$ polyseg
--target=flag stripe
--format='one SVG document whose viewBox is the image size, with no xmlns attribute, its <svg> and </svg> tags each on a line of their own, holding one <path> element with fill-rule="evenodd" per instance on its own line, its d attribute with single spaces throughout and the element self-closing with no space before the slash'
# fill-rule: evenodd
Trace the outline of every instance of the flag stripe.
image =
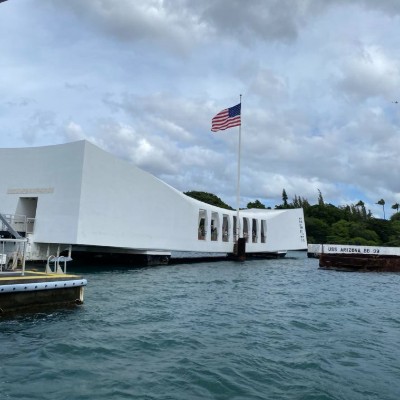
<svg viewBox="0 0 400 400">
<path fill-rule="evenodd" d="M 224 130 L 233 127 L 241 125 L 241 104 L 236 105 L 236 106 L 222 110 L 212 119 L 212 126 L 211 131 L 215 132 L 220 130 Z"/>
</svg>

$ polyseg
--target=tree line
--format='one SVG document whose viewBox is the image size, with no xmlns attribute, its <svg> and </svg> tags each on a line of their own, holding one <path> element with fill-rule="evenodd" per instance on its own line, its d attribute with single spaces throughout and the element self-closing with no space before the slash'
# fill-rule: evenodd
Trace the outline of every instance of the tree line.
<svg viewBox="0 0 400 400">
<path fill-rule="evenodd" d="M 366 209 L 364 202 L 361 200 L 354 204 L 338 206 L 325 202 L 322 194 L 319 190 L 317 204 L 312 204 L 305 198 L 297 195 L 290 201 L 285 189 L 282 190 L 282 204 L 275 205 L 275 209 L 303 208 L 308 243 L 325 244 L 361 245 L 380 246 L 391 246 L 400 247 L 400 215 L 399 210 L 400 206 L 397 202 L 390 207 L 396 211 L 387 221 L 385 210 L 385 200 L 380 198 L 376 204 L 382 205 L 383 219 L 373 217 L 371 211 Z M 227 209 L 234 210 L 218 197 L 210 193 L 193 191 L 184 193 L 206 203 Z M 267 209 L 272 207 L 267 207 L 258 200 L 247 203 L 247 209 L 256 208 Z"/>
</svg>

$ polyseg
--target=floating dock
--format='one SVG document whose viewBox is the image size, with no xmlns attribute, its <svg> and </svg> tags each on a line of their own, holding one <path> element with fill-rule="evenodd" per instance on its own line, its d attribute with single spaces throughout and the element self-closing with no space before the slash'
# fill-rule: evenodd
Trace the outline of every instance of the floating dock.
<svg viewBox="0 0 400 400">
<path fill-rule="evenodd" d="M 14 312 L 26 309 L 48 306 L 70 305 L 83 303 L 84 287 L 88 282 L 80 276 L 73 275 L 52 273 L 42 273 L 34 271 L 25 271 L 24 275 L 12 272 L 4 272 L 0 274 L 0 313 Z"/>
<path fill-rule="evenodd" d="M 84 288 L 87 284 L 87 280 L 79 276 L 66 273 L 66 268 L 67 262 L 72 260 L 72 257 L 60 256 L 49 256 L 43 272 L 25 269 L 25 259 L 26 239 L 22 238 L 16 239 L 8 239 L 0 238 L 0 247 L 3 251 L 0 255 L 0 314 L 16 312 L 23 310 L 47 306 L 56 306 L 78 304 L 82 304 L 84 296 Z"/>
</svg>

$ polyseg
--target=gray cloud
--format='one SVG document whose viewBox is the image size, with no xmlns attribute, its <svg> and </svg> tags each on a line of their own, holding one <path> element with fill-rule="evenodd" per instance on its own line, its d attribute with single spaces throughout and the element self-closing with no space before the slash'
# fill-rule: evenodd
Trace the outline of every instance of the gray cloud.
<svg viewBox="0 0 400 400">
<path fill-rule="evenodd" d="M 35 145 L 40 138 L 40 137 L 47 136 L 56 126 L 56 118 L 55 114 L 51 111 L 47 110 L 37 110 L 26 119 L 23 126 L 22 131 L 22 137 L 25 143 L 29 145 Z"/>
<path fill-rule="evenodd" d="M 34 103 L 35 103 L 35 101 L 31 99 L 22 97 L 24 98 L 22 98 L 13 100 L 5 102 L 6 105 L 10 107 L 25 107 Z"/>
<path fill-rule="evenodd" d="M 129 0 L 104 0 L 100 1 L 92 0 L 81 1 L 75 0 L 60 3 L 53 0 L 48 0 L 58 7 L 67 7 L 75 13 L 79 19 L 83 19 L 107 33 L 124 40 L 151 40 L 155 43 L 160 42 L 169 47 L 172 41 L 175 46 L 189 47 L 207 37 L 220 37 L 233 38 L 240 40 L 245 46 L 251 46 L 255 37 L 259 40 L 291 42 L 296 39 L 303 28 L 312 20 L 328 10 L 339 6 L 344 7 L 352 7 L 357 6 L 384 12 L 391 15 L 400 13 L 400 6 L 397 0 L 372 1 L 368 0 L 355 0 L 350 3 L 345 0 L 296 0 L 253 0 L 245 3 L 241 0 L 206 0 L 194 2 L 190 0 L 148 0 L 144 2 L 133 2 Z"/>
<path fill-rule="evenodd" d="M 2 15 L 2 26 L 5 32 L 3 54 L 5 79 L 0 81 L 0 91 L 5 94 L 0 108 L 1 146 L 47 145 L 84 138 L 156 175 L 179 190 L 210 190 L 235 206 L 238 129 L 215 133 L 210 132 L 211 118 L 219 111 L 238 102 L 239 94 L 243 93 L 242 160 L 242 203 L 258 198 L 270 205 L 279 204 L 283 187 L 291 197 L 297 194 L 316 201 L 319 188 L 327 201 L 337 204 L 361 199 L 372 207 L 381 196 L 390 204 L 400 200 L 396 171 L 398 161 L 400 110 L 392 101 L 398 98 L 400 33 L 396 17 L 398 10 L 397 2 L 385 1 L 374 2 L 333 0 L 265 1 L 229 1 L 150 0 L 146 2 L 95 0 L 61 2 L 49 0 L 38 3 L 28 0 L 24 5 L 12 1 Z M 29 36 L 30 40 L 13 40 Z"/>
<path fill-rule="evenodd" d="M 101 30 L 124 40 L 141 40 L 145 38 L 162 42 L 166 44 L 172 40 L 176 46 L 180 45 L 185 47 L 206 37 L 210 36 L 215 37 L 222 36 L 238 39 L 245 45 L 251 45 L 254 37 L 263 40 L 277 40 L 290 41 L 296 38 L 300 29 L 309 19 L 323 10 L 327 6 L 317 0 L 298 0 L 294 2 L 290 0 L 254 0 L 245 3 L 240 0 L 226 0 L 194 2 L 190 0 L 148 0 L 144 2 L 133 2 L 129 0 L 102 0 L 101 2 L 93 0 L 69 0 L 61 5 L 70 8 L 80 19 L 85 19 Z M 60 7 L 60 2 L 54 3 Z"/>
<path fill-rule="evenodd" d="M 198 41 L 204 33 L 204 26 L 195 14 L 190 13 L 190 9 L 185 8 L 185 4 L 181 7 L 179 2 L 164 2 L 156 0 L 148 0 L 144 2 L 133 2 L 129 0 L 120 0 L 116 2 L 112 0 L 104 0 L 100 1 L 90 0 L 85 1 L 75 0 L 61 3 L 50 0 L 57 7 L 65 7 L 71 10 L 79 20 L 83 20 L 103 32 L 123 41 L 150 41 L 155 45 L 169 49 L 184 49 L 190 46 L 192 41 Z"/>
<path fill-rule="evenodd" d="M 89 90 L 89 88 L 87 84 L 76 83 L 72 83 L 66 82 L 65 85 L 66 88 L 72 90 L 80 91 L 81 92 Z"/>
<path fill-rule="evenodd" d="M 399 60 L 390 56 L 386 55 L 382 49 L 376 46 L 365 46 L 361 48 L 350 57 L 343 62 L 342 75 L 339 82 L 339 88 L 358 101 L 376 96 L 381 96 L 388 100 L 396 97 L 400 81 L 400 64 Z"/>
</svg>

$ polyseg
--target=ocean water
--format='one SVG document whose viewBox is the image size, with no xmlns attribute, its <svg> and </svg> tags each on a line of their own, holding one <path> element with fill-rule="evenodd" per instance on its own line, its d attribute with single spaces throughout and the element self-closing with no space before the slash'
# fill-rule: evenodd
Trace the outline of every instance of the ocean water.
<svg viewBox="0 0 400 400">
<path fill-rule="evenodd" d="M 84 275 L 88 280 L 84 306 L 33 313 L 0 319 L 0 399 L 150 399 L 219 399 L 396 400 L 400 399 L 400 273 L 352 273 L 318 270 L 318 260 L 307 259 L 305 253 L 292 252 L 285 259 L 247 261 L 243 263 L 221 262 L 104 270 L 85 270 Z"/>
</svg>

